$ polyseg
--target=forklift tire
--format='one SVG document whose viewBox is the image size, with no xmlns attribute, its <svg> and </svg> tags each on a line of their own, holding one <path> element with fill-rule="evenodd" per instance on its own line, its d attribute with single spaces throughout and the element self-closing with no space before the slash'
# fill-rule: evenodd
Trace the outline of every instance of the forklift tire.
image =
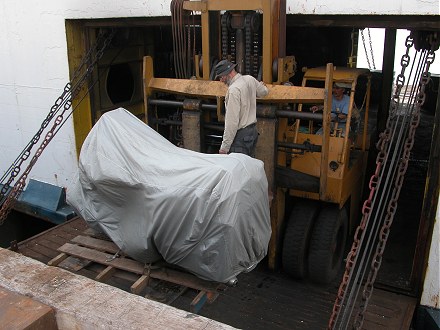
<svg viewBox="0 0 440 330">
<path fill-rule="evenodd" d="M 319 283 L 330 283 L 336 276 L 341 268 L 342 260 L 344 253 L 348 230 L 348 220 L 347 213 L 345 208 L 339 209 L 335 204 L 322 209 L 317 219 L 311 236 L 309 256 L 309 276 L 312 281 Z"/>
<path fill-rule="evenodd" d="M 315 219 L 319 212 L 319 203 L 312 200 L 304 200 L 295 204 L 288 221 L 284 235 L 282 255 L 282 262 L 284 271 L 289 275 L 295 278 L 302 279 L 306 277 L 307 269 L 308 245 L 309 247 L 310 236 Z"/>
</svg>

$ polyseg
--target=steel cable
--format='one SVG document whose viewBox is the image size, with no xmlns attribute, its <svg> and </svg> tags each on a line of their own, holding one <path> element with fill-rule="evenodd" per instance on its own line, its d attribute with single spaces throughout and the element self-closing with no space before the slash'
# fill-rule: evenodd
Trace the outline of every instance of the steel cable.
<svg viewBox="0 0 440 330">
<path fill-rule="evenodd" d="M 360 224 L 356 231 L 352 248 L 348 256 L 344 275 L 338 293 L 329 322 L 329 330 L 337 327 L 341 329 L 348 327 L 353 318 L 352 314 L 359 298 L 359 290 L 365 281 L 364 287 L 358 313 L 353 326 L 359 329 L 363 322 L 364 313 L 373 289 L 373 285 L 380 265 L 394 215 L 396 210 L 397 202 L 407 167 L 410 151 L 413 145 L 415 131 L 420 118 L 420 108 L 423 103 L 425 86 L 429 80 L 424 77 L 428 75 L 429 66 L 434 57 L 432 50 L 417 51 L 412 64 L 408 79 L 412 84 L 405 84 L 405 70 L 410 62 L 409 51 L 413 44 L 412 33 L 406 40 L 407 51 L 401 59 L 402 70 L 396 79 L 396 88 L 392 99 L 390 112 L 385 131 L 381 134 L 377 145 L 379 152 L 376 161 L 376 170 L 369 183 L 370 193 L 369 198 L 365 201 L 362 212 L 363 216 Z M 409 91 L 408 103 L 403 102 L 410 86 L 417 86 Z M 365 282 L 366 272 L 370 264 L 370 271 Z M 404 86 L 403 100 L 401 100 L 402 90 Z M 373 248 L 376 247 L 376 251 L 373 256 Z M 414 63 L 418 63 L 415 70 Z M 379 189 L 381 195 L 376 194 Z M 421 58 L 416 59 L 419 53 Z M 421 99 L 416 100 L 415 95 Z"/>
</svg>

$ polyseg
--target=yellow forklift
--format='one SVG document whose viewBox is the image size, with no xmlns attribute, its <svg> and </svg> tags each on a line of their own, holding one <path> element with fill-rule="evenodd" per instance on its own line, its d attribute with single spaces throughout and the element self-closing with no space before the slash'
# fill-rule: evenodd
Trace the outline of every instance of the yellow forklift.
<svg viewBox="0 0 440 330">
<path fill-rule="evenodd" d="M 324 108 L 324 116 L 322 122 L 321 133 L 318 133 L 316 120 L 296 120 L 290 124 L 280 120 L 278 135 L 278 165 L 276 169 L 276 183 L 278 187 L 288 188 L 289 194 L 295 198 L 284 232 L 282 259 L 284 271 L 297 278 L 304 278 L 308 275 L 316 282 L 328 282 L 335 277 L 340 268 L 347 236 L 358 223 L 360 212 L 359 207 L 367 161 L 369 145 L 368 124 L 370 92 L 370 70 L 335 67 L 332 73 L 334 83 L 344 86 L 349 100 L 348 114 L 345 122 L 332 121 L 332 117 L 339 118 L 332 114 L 331 105 Z M 326 82 L 326 69 L 322 68 L 307 69 L 303 77 L 302 86 L 323 86 Z M 358 81 L 363 83 L 359 109 L 356 105 L 355 100 Z M 311 108 L 304 104 L 298 104 L 298 111 L 306 113 Z"/>
<path fill-rule="evenodd" d="M 312 279 L 319 282 L 330 282 L 340 267 L 347 235 L 356 224 L 368 150 L 368 138 L 367 134 L 369 91 L 369 70 L 337 68 L 330 64 L 323 68 L 310 69 L 305 73 L 302 86 L 294 86 L 288 81 L 296 72 L 295 57 L 285 55 L 285 0 L 255 1 L 210 0 L 198 1 L 173 0 L 171 5 L 173 21 L 175 53 L 174 61 L 178 78 L 155 78 L 153 58 L 145 56 L 143 73 L 145 114 L 146 122 L 177 145 L 199 152 L 218 152 L 224 125 L 224 99 L 227 88 L 223 83 L 213 80 L 213 68 L 220 59 L 228 59 L 237 64 L 237 71 L 243 74 L 250 74 L 268 85 L 269 93 L 265 98 L 257 100 L 257 127 L 260 135 L 255 156 L 264 162 L 272 200 L 271 207 L 272 234 L 268 256 L 268 266 L 272 269 L 280 267 L 282 261 L 284 270 L 296 278 L 304 278 L 309 274 Z M 332 85 L 334 81 L 350 84 L 350 108 L 344 136 L 340 129 L 331 129 Z M 193 75 L 182 69 L 188 61 L 188 52 L 180 52 L 184 34 L 197 26 L 179 25 L 185 12 L 200 14 L 199 36 L 201 40 L 201 54 L 193 54 Z M 355 93 L 359 76 L 366 76 L 365 101 L 361 111 L 363 119 L 359 129 L 352 133 Z M 314 104 L 323 105 L 323 113 L 313 113 L 307 110 Z M 321 125 L 323 134 L 316 134 L 317 125 Z M 292 207 L 286 207 L 286 200 L 293 201 Z M 285 209 L 291 209 L 290 214 L 286 215 Z M 187 45 L 186 50 L 191 49 L 192 45 Z"/>
</svg>

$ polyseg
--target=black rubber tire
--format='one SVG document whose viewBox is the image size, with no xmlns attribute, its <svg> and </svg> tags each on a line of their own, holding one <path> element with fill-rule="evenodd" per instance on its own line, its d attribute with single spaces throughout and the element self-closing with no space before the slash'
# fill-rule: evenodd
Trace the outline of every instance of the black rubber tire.
<svg viewBox="0 0 440 330">
<path fill-rule="evenodd" d="M 319 203 L 312 200 L 301 200 L 295 204 L 290 215 L 285 231 L 283 242 L 282 259 L 283 268 L 286 273 L 291 276 L 298 279 L 304 279 L 307 275 L 307 261 L 310 236 L 314 221 L 319 212 Z"/>
<path fill-rule="evenodd" d="M 311 237 L 308 263 L 309 277 L 312 281 L 319 283 L 330 283 L 336 276 L 341 268 L 342 261 L 344 254 L 348 231 L 348 217 L 344 207 L 340 211 L 336 205 L 330 205 L 322 209 L 316 221 Z"/>
</svg>

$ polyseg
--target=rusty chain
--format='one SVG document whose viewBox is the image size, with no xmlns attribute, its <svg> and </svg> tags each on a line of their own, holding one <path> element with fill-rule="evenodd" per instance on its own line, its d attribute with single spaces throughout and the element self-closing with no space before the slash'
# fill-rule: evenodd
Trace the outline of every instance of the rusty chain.
<svg viewBox="0 0 440 330">
<path fill-rule="evenodd" d="M 67 83 L 64 88 L 63 92 L 60 97 L 58 97 L 55 103 L 51 108 L 48 114 L 42 123 L 39 129 L 27 145 L 19 156 L 1 178 L 0 182 L 4 183 L 0 191 L 0 202 L 12 186 L 11 184 L 20 171 L 23 162 L 27 160 L 33 147 L 40 139 L 41 135 L 55 115 L 63 106 L 68 100 L 75 97 L 82 85 L 83 80 L 78 78 L 79 76 L 85 66 L 90 59 L 92 55 L 97 53 L 96 50 L 98 46 L 102 41 L 104 33 L 100 33 L 95 44 L 90 49 L 80 63 L 73 75 L 72 81 Z M 9 174 L 10 176 L 6 184 L 4 181 Z M 73 93 L 72 90 L 72 83 L 73 85 Z"/>
<path fill-rule="evenodd" d="M 53 106 L 41 125 L 38 131 L 26 147 L 19 157 L 10 168 L 10 176 L 8 180 L 2 187 L 0 194 L 0 201 L 3 201 L 0 211 L 0 227 L 4 223 L 15 202 L 25 187 L 28 175 L 46 147 L 56 134 L 58 130 L 64 123 L 64 116 L 69 109 L 71 109 L 72 101 L 79 93 L 85 83 L 92 73 L 98 61 L 102 56 L 105 50 L 115 35 L 115 31 L 113 28 L 109 33 L 101 31 L 94 46 L 87 53 L 74 73 L 72 81 L 66 84 L 62 93 Z M 43 132 L 48 126 L 55 116 L 55 119 L 50 129 L 46 134 L 44 139 L 30 161 L 22 175 L 18 178 L 13 188 L 10 187 L 12 183 L 20 173 L 23 163 L 29 158 L 33 146 L 37 144 Z M 84 65 L 88 65 L 85 70 Z"/>
<path fill-rule="evenodd" d="M 375 70 L 376 68 L 374 60 L 374 57 L 372 45 L 372 41 L 369 28 L 367 28 L 367 29 L 369 40 L 370 51 L 371 55 L 372 64 L 371 66 L 370 61 L 367 49 L 366 44 L 365 38 L 363 30 L 360 31 L 363 43 L 363 45 L 365 52 L 367 62 L 369 69 L 373 68 Z"/>
<path fill-rule="evenodd" d="M 435 58 L 435 53 L 431 48 L 425 58 L 425 69 L 421 76 L 418 86 L 415 103 L 415 110 L 411 116 L 409 126 L 409 132 L 404 144 L 402 155 L 399 160 L 395 183 L 387 209 L 387 213 L 382 227 L 379 234 L 379 241 L 376 247 L 375 253 L 371 262 L 370 271 L 365 284 L 359 311 L 354 322 L 354 329 L 361 329 L 365 316 L 365 312 L 373 291 L 373 287 L 378 271 L 380 267 L 394 217 L 397 208 L 397 204 L 401 189 L 403 185 L 404 177 L 407 169 L 411 151 L 414 144 L 415 133 L 420 121 L 420 111 L 426 97 L 425 90 L 430 78 L 429 69 Z M 399 89 L 399 92 L 403 86 L 402 84 Z"/>
<path fill-rule="evenodd" d="M 405 83 L 405 71 L 410 62 L 409 50 L 415 45 L 412 34 L 405 40 L 406 51 L 401 60 L 401 73 L 397 76 L 395 92 L 391 101 L 391 110 L 384 132 L 380 136 L 377 146 L 379 152 L 376 159 L 376 169 L 369 182 L 370 193 L 362 208 L 362 218 L 360 224 L 356 230 L 351 250 L 348 254 L 344 273 L 333 308 L 328 327 L 330 329 L 335 329 L 338 323 L 341 328 L 348 325 L 351 319 L 351 312 L 356 302 L 357 293 L 353 293 L 354 288 L 347 297 L 349 284 L 356 286 L 358 282 L 363 283 L 358 277 L 360 272 L 366 272 L 366 266 L 357 266 L 367 231 L 367 227 L 374 226 L 375 220 L 371 226 L 371 212 L 376 206 L 378 188 L 381 184 L 384 176 L 388 170 L 387 161 L 397 126 L 397 119 L 399 118 L 400 96 Z M 414 135 L 420 119 L 420 109 L 425 99 L 425 88 L 429 80 L 429 68 L 434 59 L 433 45 L 425 57 L 423 65 L 423 72 L 416 73 L 416 79 L 421 76 L 418 86 L 417 98 L 415 102 L 416 108 L 409 122 L 409 133 L 403 145 L 403 151 L 399 161 L 391 198 L 388 203 L 386 217 L 379 232 L 379 227 L 374 231 L 370 229 L 368 241 L 370 241 L 373 234 L 378 236 L 378 241 L 375 253 L 372 259 L 368 278 L 365 284 L 359 311 L 352 326 L 358 330 L 363 324 L 365 310 L 372 293 L 373 287 L 382 258 L 396 209 L 398 199 L 407 167 L 410 153 L 414 142 Z M 372 250 L 370 250 L 370 254 L 364 252 L 361 262 L 362 263 L 367 255 L 365 262 L 366 265 Z M 394 160 L 400 149 L 394 148 Z M 353 278 L 356 266 L 359 270 L 354 279 Z M 344 314 L 341 320 L 340 314 L 344 308 Z M 402 138 L 400 133 L 398 139 Z M 385 182 L 385 189 L 388 183 Z"/>
<path fill-rule="evenodd" d="M 372 63 L 373 70 L 377 69 L 376 68 L 374 58 L 374 56 L 372 44 L 372 39 L 370 34 L 370 30 L 368 27 L 367 29 L 369 41 L 370 50 Z"/>
</svg>

